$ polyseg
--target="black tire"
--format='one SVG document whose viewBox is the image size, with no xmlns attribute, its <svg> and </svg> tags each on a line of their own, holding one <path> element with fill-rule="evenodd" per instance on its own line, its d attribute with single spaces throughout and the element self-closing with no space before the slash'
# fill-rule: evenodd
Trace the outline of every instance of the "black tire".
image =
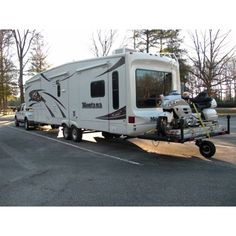
<svg viewBox="0 0 236 236">
<path fill-rule="evenodd" d="M 29 123 L 27 118 L 25 118 L 24 123 L 25 130 L 29 130 Z"/>
<path fill-rule="evenodd" d="M 19 122 L 15 116 L 15 126 L 18 127 L 19 127 Z"/>
<path fill-rule="evenodd" d="M 58 129 L 60 127 L 57 125 L 50 125 L 51 127 L 51 129 Z"/>
<path fill-rule="evenodd" d="M 214 144 L 212 142 L 208 141 L 202 141 L 200 145 L 199 144 L 199 148 L 201 155 L 207 158 L 212 158 L 210 157 L 214 156 L 215 152 L 216 152 L 216 148 Z"/>
<path fill-rule="evenodd" d="M 121 135 L 119 134 L 113 134 L 113 138 L 116 138 L 117 139 L 121 137 Z"/>
<path fill-rule="evenodd" d="M 64 125 L 63 128 L 63 136 L 66 140 L 70 140 L 71 138 L 71 128 L 66 125 Z"/>
<path fill-rule="evenodd" d="M 102 136 L 106 139 L 108 140 L 113 138 L 114 137 L 113 134 L 106 132 L 102 132 Z"/>
<path fill-rule="evenodd" d="M 157 124 L 156 128 L 157 126 L 157 131 L 158 135 L 162 136 L 166 136 L 166 124 L 167 122 L 165 118 L 163 117 L 158 117 L 157 122 Z"/>
<path fill-rule="evenodd" d="M 71 132 L 72 138 L 73 141 L 76 142 L 81 142 L 82 140 L 82 134 L 83 134 L 82 130 L 77 128 L 78 127 L 72 126 Z"/>
</svg>

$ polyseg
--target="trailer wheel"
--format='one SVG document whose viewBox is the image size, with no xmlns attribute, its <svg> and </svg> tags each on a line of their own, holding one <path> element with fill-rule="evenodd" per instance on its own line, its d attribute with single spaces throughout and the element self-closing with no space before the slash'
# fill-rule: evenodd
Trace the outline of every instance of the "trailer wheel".
<svg viewBox="0 0 236 236">
<path fill-rule="evenodd" d="M 63 136 L 66 140 L 70 140 L 71 138 L 71 127 L 70 129 L 67 125 L 63 125 Z"/>
<path fill-rule="evenodd" d="M 199 148 L 201 155 L 207 158 L 212 158 L 210 157 L 214 156 L 215 152 L 216 152 L 216 148 L 214 144 L 212 142 L 208 141 L 202 141 L 199 146 Z"/>
<path fill-rule="evenodd" d="M 24 123 L 25 130 L 29 130 L 29 123 L 27 118 L 25 118 Z"/>
<path fill-rule="evenodd" d="M 78 127 L 73 126 L 71 132 L 72 136 L 72 140 L 76 142 L 78 142 L 82 141 L 82 134 L 83 134 L 82 130 L 77 128 Z"/>
</svg>

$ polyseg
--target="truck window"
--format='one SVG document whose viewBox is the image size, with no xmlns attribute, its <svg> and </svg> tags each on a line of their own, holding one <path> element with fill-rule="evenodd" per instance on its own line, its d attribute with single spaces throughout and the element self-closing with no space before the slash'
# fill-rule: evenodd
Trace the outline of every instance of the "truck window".
<svg viewBox="0 0 236 236">
<path fill-rule="evenodd" d="M 114 71 L 112 74 L 112 88 L 113 104 L 113 109 L 115 109 L 115 110 L 119 108 L 119 76 L 117 71 Z"/>
<path fill-rule="evenodd" d="M 100 97 L 104 97 L 105 95 L 105 81 L 103 80 L 99 81 L 96 81 L 91 83 L 90 89 L 90 93 L 92 98 Z"/>
<path fill-rule="evenodd" d="M 172 88 L 172 75 L 170 72 L 158 71 L 142 69 L 136 69 L 136 74 L 135 72 L 136 80 L 136 106 L 139 108 L 152 108 L 159 107 L 160 105 L 160 94 L 167 95 L 171 92 Z"/>
</svg>

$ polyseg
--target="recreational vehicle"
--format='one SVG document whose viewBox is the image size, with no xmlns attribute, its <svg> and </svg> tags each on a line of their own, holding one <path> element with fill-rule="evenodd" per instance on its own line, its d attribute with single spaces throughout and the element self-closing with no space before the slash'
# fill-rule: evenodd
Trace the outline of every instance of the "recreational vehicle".
<svg viewBox="0 0 236 236">
<path fill-rule="evenodd" d="M 76 141 L 81 140 L 83 130 L 95 130 L 102 131 L 104 136 L 121 135 L 135 136 L 142 135 L 156 127 L 156 118 L 158 114 L 163 112 L 160 103 L 161 100 L 160 95 L 168 95 L 172 90 L 176 90 L 180 92 L 180 83 L 178 62 L 174 58 L 159 55 L 123 50 L 117 50 L 115 54 L 111 56 L 69 63 L 46 71 L 35 76 L 26 82 L 25 89 L 26 107 L 33 107 L 34 123 L 49 124 L 56 126 L 63 126 L 64 136 L 67 139 L 71 138 Z"/>
</svg>

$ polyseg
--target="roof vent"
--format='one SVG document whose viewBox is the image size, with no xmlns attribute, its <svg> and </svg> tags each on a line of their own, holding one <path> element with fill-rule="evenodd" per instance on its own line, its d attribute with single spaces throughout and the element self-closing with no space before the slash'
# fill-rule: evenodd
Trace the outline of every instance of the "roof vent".
<svg viewBox="0 0 236 236">
<path fill-rule="evenodd" d="M 136 52 L 136 50 L 127 48 L 121 48 L 114 50 L 112 53 L 113 55 L 118 54 L 123 54 L 129 52 Z"/>
</svg>

